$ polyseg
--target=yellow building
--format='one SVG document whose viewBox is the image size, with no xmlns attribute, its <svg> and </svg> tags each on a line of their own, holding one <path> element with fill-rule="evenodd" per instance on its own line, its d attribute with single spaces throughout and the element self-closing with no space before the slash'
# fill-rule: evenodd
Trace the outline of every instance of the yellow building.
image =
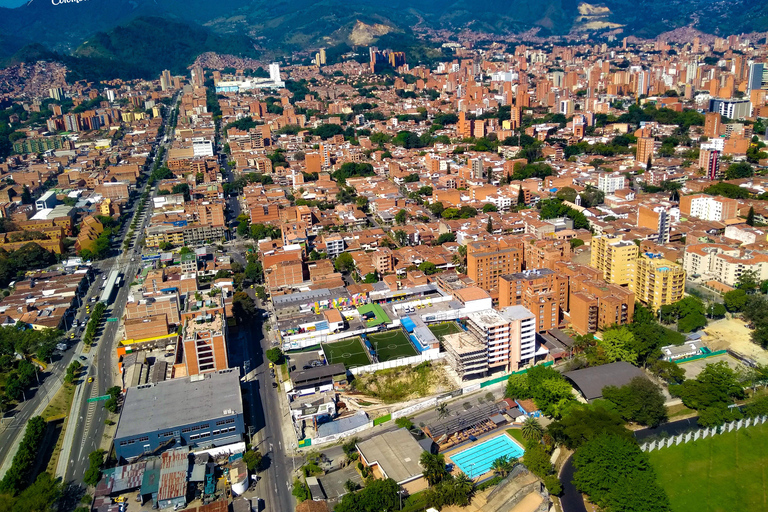
<svg viewBox="0 0 768 512">
<path fill-rule="evenodd" d="M 686 274 L 682 267 L 662 257 L 661 254 L 643 253 L 637 259 L 630 287 L 635 294 L 636 299 L 652 308 L 655 313 L 661 306 L 671 304 L 683 299 L 684 295 Z"/>
<path fill-rule="evenodd" d="M 601 272 L 608 283 L 620 285 L 629 285 L 639 250 L 638 246 L 633 241 L 624 241 L 622 236 L 602 235 L 593 237 L 591 243 L 591 266 Z"/>
</svg>

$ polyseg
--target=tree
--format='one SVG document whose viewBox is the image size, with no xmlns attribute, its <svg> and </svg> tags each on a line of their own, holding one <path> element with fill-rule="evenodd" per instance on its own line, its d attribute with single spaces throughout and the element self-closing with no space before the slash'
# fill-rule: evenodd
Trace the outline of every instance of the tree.
<svg viewBox="0 0 768 512">
<path fill-rule="evenodd" d="M 673 362 L 659 359 L 653 362 L 649 368 L 652 373 L 669 384 L 681 384 L 685 379 L 685 370 Z"/>
<path fill-rule="evenodd" d="M 46 429 L 46 422 L 41 416 L 35 416 L 28 421 L 23 437 L 15 455 L 11 461 L 11 465 L 0 482 L 0 494 L 6 494 L 13 495 L 17 494 L 26 488 L 32 476 L 32 472 L 40 444 L 42 442 Z M 6 384 L 6 394 L 7 392 L 7 382 Z"/>
<path fill-rule="evenodd" d="M 379 280 L 378 273 L 379 272 L 376 271 L 369 273 L 364 277 L 363 282 L 368 284 L 377 283 Z"/>
<path fill-rule="evenodd" d="M 610 434 L 604 434 L 582 445 L 573 456 L 573 463 L 575 468 L 574 483 L 578 490 L 588 495 L 591 501 L 604 510 L 620 510 L 628 512 L 670 512 L 669 499 L 656 481 L 655 471 L 646 454 L 642 452 L 634 440 Z"/>
<path fill-rule="evenodd" d="M 244 455 L 243 459 L 246 464 L 248 471 L 252 472 L 259 471 L 261 467 L 263 457 L 261 453 L 257 450 L 247 450 Z"/>
<path fill-rule="evenodd" d="M 517 462 L 517 459 L 510 460 L 508 456 L 504 455 L 494 460 L 491 466 L 491 470 L 495 473 L 503 478 L 513 469 Z"/>
<path fill-rule="evenodd" d="M 423 469 L 423 474 L 430 486 L 438 485 L 446 476 L 447 472 L 445 466 L 444 454 L 433 454 L 424 450 L 420 457 L 420 463 Z"/>
<path fill-rule="evenodd" d="M 63 484 L 48 473 L 43 472 L 38 475 L 36 480 L 16 497 L 9 495 L 0 495 L 0 511 L 7 512 L 50 512 L 57 509 L 61 510 L 63 507 L 58 503 L 63 493 Z M 79 512 L 88 511 L 83 506 Z"/>
<path fill-rule="evenodd" d="M 539 441 L 544 434 L 544 429 L 535 417 L 528 416 L 523 422 L 521 427 L 521 431 L 523 438 L 527 441 Z"/>
<path fill-rule="evenodd" d="M 707 308 L 707 315 L 711 318 L 723 318 L 727 312 L 726 308 L 723 304 L 719 303 L 710 303 Z"/>
<path fill-rule="evenodd" d="M 538 443 L 529 443 L 526 447 L 522 462 L 532 473 L 541 478 L 543 478 L 553 472 L 553 467 L 549 455 L 545 450 L 542 444 Z"/>
<path fill-rule="evenodd" d="M 522 186 L 520 186 L 519 189 L 518 193 L 517 202 L 518 206 L 524 206 L 526 203 L 524 190 Z"/>
<path fill-rule="evenodd" d="M 520 399 L 524 400 L 532 397 L 527 374 L 513 374 L 508 378 L 505 394 L 505 398 Z"/>
<path fill-rule="evenodd" d="M 754 207 L 750 206 L 750 208 L 747 215 L 745 223 L 750 226 L 754 226 L 755 224 L 755 216 Z"/>
<path fill-rule="evenodd" d="M 572 203 L 576 201 L 577 194 L 576 190 L 570 187 L 563 187 L 557 191 L 556 197 L 563 201 L 567 201 Z"/>
<path fill-rule="evenodd" d="M 493 233 L 493 224 L 492 219 L 493 218 L 489 217 L 486 226 L 486 231 L 489 233 Z"/>
<path fill-rule="evenodd" d="M 274 347 L 266 350 L 266 356 L 268 360 L 275 364 L 281 364 L 283 359 L 284 355 L 282 351 L 279 347 Z"/>
<path fill-rule="evenodd" d="M 730 180 L 737 179 L 748 178 L 753 176 L 754 172 L 752 167 L 749 163 L 745 162 L 740 162 L 731 164 L 726 171 L 726 179 Z"/>
<path fill-rule="evenodd" d="M 749 298 L 745 290 L 741 289 L 737 289 L 725 293 L 723 297 L 725 308 L 730 312 L 738 312 L 743 311 L 749 299 Z"/>
<path fill-rule="evenodd" d="M 442 203 L 438 201 L 433 203 L 428 206 L 428 208 L 433 215 L 437 217 L 440 217 L 445 209 Z"/>
<path fill-rule="evenodd" d="M 715 425 L 720 420 L 727 421 L 729 417 L 727 406 L 735 400 L 744 397 L 744 391 L 740 383 L 738 374 L 728 366 L 726 362 L 722 361 L 714 364 L 707 364 L 695 379 L 685 380 L 682 384 L 670 386 L 669 390 L 672 395 L 680 397 L 686 406 L 700 412 L 699 424 L 703 426 Z"/>
<path fill-rule="evenodd" d="M 665 404 L 665 397 L 658 386 L 646 378 L 638 376 L 634 378 L 627 384 L 621 387 L 607 386 L 603 389 L 603 398 L 614 403 L 620 415 L 626 420 L 653 428 L 667 420 L 667 414 Z"/>
<path fill-rule="evenodd" d="M 294 478 L 292 489 L 292 495 L 296 498 L 299 503 L 303 501 L 311 498 L 311 494 L 308 485 L 304 482 L 298 479 L 299 478 Z"/>
<path fill-rule="evenodd" d="M 631 349 L 635 341 L 633 333 L 627 327 L 620 327 L 622 328 L 609 330 L 604 332 L 602 340 L 599 340 L 597 345 L 603 352 L 608 362 L 621 361 L 625 361 L 634 364 L 637 360 L 637 353 Z"/>
<path fill-rule="evenodd" d="M 440 234 L 435 243 L 435 245 L 442 245 L 448 242 L 455 242 L 456 240 L 456 235 L 453 233 L 444 233 Z"/>
<path fill-rule="evenodd" d="M 595 403 L 591 404 L 575 404 L 569 408 L 562 418 L 554 421 L 548 426 L 547 431 L 553 439 L 571 449 L 576 449 L 585 443 L 605 433 L 626 437 L 630 437 L 631 433 L 625 428 L 625 422 L 617 412 L 605 408 L 603 403 Z"/>
<path fill-rule="evenodd" d="M 435 409 L 438 414 L 439 419 L 442 419 L 448 417 L 450 413 L 447 407 L 447 404 L 443 402 L 438 404 Z"/>
<path fill-rule="evenodd" d="M 535 403 L 545 415 L 556 418 L 560 417 L 570 403 L 575 400 L 570 383 L 562 379 L 549 379 L 545 380 L 533 391 Z"/>
<path fill-rule="evenodd" d="M 409 239 L 408 235 L 405 231 L 401 230 L 395 230 L 392 234 L 394 238 L 398 245 L 404 247 L 409 245 Z"/>
<path fill-rule="evenodd" d="M 352 256 L 348 253 L 342 253 L 335 258 L 334 265 L 337 271 L 342 272 L 347 272 L 353 270 L 355 265 Z"/>
<path fill-rule="evenodd" d="M 232 301 L 233 312 L 236 317 L 242 320 L 246 320 L 254 317 L 256 313 L 255 303 L 251 297 L 246 292 L 235 292 Z"/>
<path fill-rule="evenodd" d="M 407 214 L 406 210 L 402 209 L 400 209 L 395 216 L 395 220 L 397 224 L 401 225 L 405 223 L 407 219 Z"/>
<path fill-rule="evenodd" d="M 498 209 L 496 205 L 492 203 L 486 203 L 483 207 L 482 209 L 483 213 L 498 212 Z"/>
<path fill-rule="evenodd" d="M 421 271 L 426 275 L 432 275 L 438 272 L 439 271 L 434 263 L 432 263 L 427 261 L 420 264 L 419 263 L 418 269 Z"/>
<path fill-rule="evenodd" d="M 89 466 L 85 473 L 83 481 L 88 485 L 95 486 L 101 478 L 101 468 L 103 464 L 104 454 L 105 454 L 104 450 L 99 449 L 89 454 Z"/>
<path fill-rule="evenodd" d="M 27 185 L 23 185 L 23 190 L 21 196 L 21 200 L 22 204 L 31 204 L 33 201 L 32 195 Z"/>
<path fill-rule="evenodd" d="M 357 483 L 350 479 L 345 482 L 344 485 L 345 490 L 349 493 L 351 493 L 357 490 L 359 486 L 358 485 Z"/>
<path fill-rule="evenodd" d="M 395 420 L 395 424 L 400 428 L 405 428 L 409 430 L 411 430 L 414 426 L 413 422 L 409 419 L 405 417 L 400 417 Z"/>
<path fill-rule="evenodd" d="M 739 276 L 736 282 L 736 288 L 744 291 L 749 294 L 757 290 L 760 286 L 760 281 L 757 272 L 754 270 L 746 270 Z"/>
</svg>

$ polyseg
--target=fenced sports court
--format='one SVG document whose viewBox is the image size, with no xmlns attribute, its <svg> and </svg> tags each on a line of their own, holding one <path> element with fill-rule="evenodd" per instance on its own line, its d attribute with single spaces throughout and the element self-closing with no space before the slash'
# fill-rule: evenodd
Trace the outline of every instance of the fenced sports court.
<svg viewBox="0 0 768 512">
<path fill-rule="evenodd" d="M 386 362 L 392 360 L 414 356 L 418 355 L 418 353 L 406 335 L 401 329 L 394 330 L 375 334 L 369 334 L 368 337 L 371 346 L 376 353 L 378 357 L 379 362 Z"/>
<path fill-rule="evenodd" d="M 347 369 L 369 365 L 371 362 L 370 358 L 359 337 L 352 338 L 322 345 L 322 349 L 329 364 L 343 363 Z"/>
</svg>

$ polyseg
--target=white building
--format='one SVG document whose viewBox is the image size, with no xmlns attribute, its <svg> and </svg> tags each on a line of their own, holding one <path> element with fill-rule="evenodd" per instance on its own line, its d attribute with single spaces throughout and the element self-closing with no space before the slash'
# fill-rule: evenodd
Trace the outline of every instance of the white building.
<svg viewBox="0 0 768 512">
<path fill-rule="evenodd" d="M 193 156 L 198 157 L 213 156 L 214 154 L 212 141 L 209 140 L 202 137 L 196 137 L 192 138 Z"/>
<path fill-rule="evenodd" d="M 489 369 L 504 367 L 507 371 L 516 370 L 532 362 L 536 353 L 535 332 L 535 316 L 523 306 L 511 306 L 506 308 L 501 312 L 492 309 L 470 313 L 467 318 L 467 326 L 470 332 L 486 346 Z"/>
<path fill-rule="evenodd" d="M 598 184 L 597 188 L 605 194 L 608 195 L 613 194 L 617 190 L 625 188 L 625 175 L 618 173 L 607 174 L 603 173 L 598 176 Z"/>
<path fill-rule="evenodd" d="M 768 279 L 768 255 L 748 250 L 744 251 L 719 244 L 699 244 L 686 247 L 684 258 L 684 269 L 691 275 L 697 274 L 704 276 L 709 276 L 729 286 L 735 286 L 741 275 L 748 271 L 754 271 L 759 282 Z"/>
</svg>

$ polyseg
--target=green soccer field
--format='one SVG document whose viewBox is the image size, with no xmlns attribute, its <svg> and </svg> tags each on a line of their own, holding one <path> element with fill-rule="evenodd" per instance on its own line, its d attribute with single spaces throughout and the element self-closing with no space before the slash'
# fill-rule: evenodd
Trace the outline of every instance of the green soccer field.
<svg viewBox="0 0 768 512">
<path fill-rule="evenodd" d="M 374 350 L 378 350 L 378 356 L 379 362 L 383 362 L 404 357 L 414 356 L 418 354 L 416 350 L 401 329 L 381 333 L 368 335 L 368 337 Z"/>
<path fill-rule="evenodd" d="M 768 509 L 768 425 L 763 424 L 742 429 L 654 451 L 649 453 L 650 460 L 656 470 L 659 482 L 669 496 L 673 512 L 748 512 Z"/>
<path fill-rule="evenodd" d="M 367 365 L 371 363 L 370 359 L 359 337 L 321 345 L 329 364 L 342 363 L 347 369 Z"/>
<path fill-rule="evenodd" d="M 438 338 L 446 335 L 458 333 L 462 332 L 462 329 L 454 322 L 446 322 L 444 323 L 436 324 L 432 324 L 428 326 L 429 330 Z"/>
</svg>

